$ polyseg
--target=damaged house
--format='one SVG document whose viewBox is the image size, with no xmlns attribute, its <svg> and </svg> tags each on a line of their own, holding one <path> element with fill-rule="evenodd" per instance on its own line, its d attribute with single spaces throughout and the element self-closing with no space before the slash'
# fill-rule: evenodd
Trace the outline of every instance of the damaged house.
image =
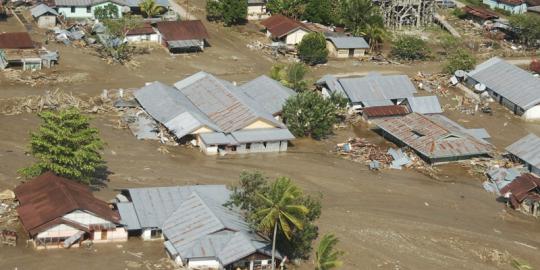
<svg viewBox="0 0 540 270">
<path fill-rule="evenodd" d="M 500 194 L 506 199 L 508 204 L 513 208 L 527 214 L 531 215 L 535 217 L 540 217 L 540 178 L 534 176 L 530 174 L 523 174 L 505 186 L 500 190 Z"/>
<path fill-rule="evenodd" d="M 341 78 L 331 75 L 326 75 L 316 82 L 317 87 L 321 89 L 323 96 L 328 97 L 333 94 L 339 94 L 347 98 L 352 109 L 356 112 L 361 112 L 363 108 L 381 106 L 401 105 L 407 98 L 412 97 L 417 90 L 407 75 L 382 75 L 378 73 L 371 73 L 364 77 L 355 77 Z"/>
<path fill-rule="evenodd" d="M 203 51 L 209 37 L 207 30 L 200 20 L 191 20 L 189 21 L 161 21 L 156 23 L 156 27 L 159 33 L 161 44 L 165 47 L 172 53 L 199 51 Z"/>
<path fill-rule="evenodd" d="M 135 98 L 148 115 L 164 126 L 178 139 L 184 141 L 190 141 L 199 147 L 201 151 L 207 154 L 274 152 L 286 151 L 289 141 L 295 138 L 282 122 L 277 120 L 271 113 L 277 113 L 276 101 L 282 103 L 284 99 L 263 99 L 258 101 L 248 95 L 255 95 L 257 90 L 250 90 L 250 86 L 238 87 L 229 82 L 217 78 L 210 74 L 203 72 L 199 72 L 170 86 L 157 82 L 152 83 L 145 86 L 134 93 Z"/>
<path fill-rule="evenodd" d="M 117 197 L 117 206 L 119 210 L 122 222 L 127 225 L 130 234 L 141 234 L 144 240 L 157 239 L 164 240 L 164 246 L 167 253 L 175 262 L 189 269 L 243 269 L 247 270 L 262 269 L 271 269 L 271 243 L 252 231 L 237 208 L 230 208 L 222 206 L 230 199 L 230 191 L 223 185 L 196 185 L 194 186 L 182 186 L 124 189 Z M 278 260 L 282 257 L 277 253 Z"/>
<path fill-rule="evenodd" d="M 511 154 L 511 159 L 519 161 L 521 163 L 525 164 L 527 170 L 537 175 L 540 175 L 540 137 L 536 136 L 537 135 L 531 133 L 524 137 L 520 139 L 511 145 L 506 148 L 506 151 Z"/>
<path fill-rule="evenodd" d="M 127 241 L 128 234 L 124 227 L 120 225 L 120 216 L 107 203 L 94 197 L 88 186 L 70 180 L 56 175 L 51 172 L 47 172 L 15 188 L 14 192 L 19 203 L 17 210 L 23 228 L 31 240 L 31 244 L 37 249 L 63 248 L 80 245 L 82 241 L 89 241 L 96 243 Z"/>
<path fill-rule="evenodd" d="M 534 75 L 514 65 L 509 63 L 498 57 L 494 57 L 476 67 L 477 68 L 467 74 L 467 82 L 471 85 L 483 85 L 487 92 L 494 100 L 507 108 L 517 115 L 521 116 L 526 120 L 540 120 L 540 78 L 535 77 Z"/>
<path fill-rule="evenodd" d="M 423 159 L 430 164 L 443 163 L 464 160 L 476 157 L 480 157 L 489 156 L 493 149 L 493 146 L 484 140 L 487 132 L 479 132 L 475 129 L 466 129 L 442 115 L 423 115 L 416 113 L 412 113 L 405 116 L 399 117 L 376 119 L 373 121 L 381 135 L 401 147 L 405 146 L 409 147 L 417 153 Z"/>
<path fill-rule="evenodd" d="M 0 69 L 19 67 L 25 70 L 39 70 L 45 67 L 49 68 L 58 62 L 58 53 L 49 51 L 38 46 L 31 38 L 27 32 L 10 32 L 6 33 L 0 33 Z"/>
</svg>

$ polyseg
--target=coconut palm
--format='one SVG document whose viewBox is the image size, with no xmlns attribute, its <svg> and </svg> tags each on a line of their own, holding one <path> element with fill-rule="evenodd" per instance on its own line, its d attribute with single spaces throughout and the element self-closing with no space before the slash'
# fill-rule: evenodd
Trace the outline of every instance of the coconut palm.
<svg viewBox="0 0 540 270">
<path fill-rule="evenodd" d="M 345 252 L 339 250 L 335 250 L 335 245 L 340 241 L 332 234 L 325 234 L 321 239 L 315 255 L 315 270 L 328 270 L 339 267 L 343 264 L 339 259 Z"/>
<path fill-rule="evenodd" d="M 297 200 L 301 197 L 302 193 L 300 189 L 292 183 L 290 179 L 282 177 L 277 179 L 271 186 L 270 191 L 265 195 L 258 193 L 256 194 L 260 199 L 263 207 L 255 213 L 256 220 L 259 220 L 257 228 L 261 231 L 267 233 L 273 230 L 272 253 L 272 270 L 275 270 L 275 253 L 276 237 L 278 229 L 284 234 L 287 239 L 291 239 L 292 233 L 294 228 L 299 229 L 303 229 L 303 221 L 305 216 L 309 211 L 304 205 L 297 204 Z"/>
<path fill-rule="evenodd" d="M 380 48 L 380 46 L 384 39 L 388 38 L 388 33 L 384 27 L 384 26 L 377 24 L 367 24 L 362 32 L 369 40 L 370 50 L 374 51 L 378 51 Z"/>
<path fill-rule="evenodd" d="M 145 16 L 150 18 L 155 16 L 163 12 L 163 7 L 157 5 L 155 0 L 143 0 L 139 5 L 141 12 L 146 15 Z"/>
</svg>

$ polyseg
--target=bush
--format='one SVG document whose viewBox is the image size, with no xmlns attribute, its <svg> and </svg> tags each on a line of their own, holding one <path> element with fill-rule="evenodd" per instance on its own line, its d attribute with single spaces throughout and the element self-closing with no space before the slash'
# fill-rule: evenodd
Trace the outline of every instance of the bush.
<svg viewBox="0 0 540 270">
<path fill-rule="evenodd" d="M 396 58 L 404 60 L 423 60 L 427 59 L 430 53 L 428 46 L 427 48 L 427 43 L 423 40 L 417 37 L 408 35 L 402 35 L 396 40 L 393 45 L 391 54 Z"/>
<path fill-rule="evenodd" d="M 304 80 L 305 74 L 309 71 L 306 65 L 302 63 L 292 63 L 287 66 L 280 64 L 276 64 L 272 66 L 270 73 L 271 78 L 280 82 L 285 86 L 290 88 L 297 92 L 302 92 L 307 90 L 308 86 L 308 81 Z"/>
<path fill-rule="evenodd" d="M 512 15 L 509 20 L 511 25 L 515 29 L 519 42 L 531 47 L 536 47 L 536 48 L 540 46 L 539 39 L 540 41 L 540 16 L 528 14 Z"/>
<path fill-rule="evenodd" d="M 301 60 L 307 64 L 314 65 L 324 63 L 327 61 L 328 53 L 326 46 L 326 40 L 323 34 L 319 33 L 310 33 L 304 36 L 298 47 L 298 53 Z"/>
<path fill-rule="evenodd" d="M 206 7 L 207 15 L 207 19 L 212 21 L 221 21 L 227 26 L 235 25 L 243 23 L 246 21 L 247 13 L 247 1 L 241 0 L 208 0 Z"/>
<path fill-rule="evenodd" d="M 211 21 L 221 20 L 222 16 L 222 9 L 221 4 L 219 1 L 215 0 L 211 0 L 207 1 L 206 9 L 207 17 L 207 18 L 210 22 Z"/>
<path fill-rule="evenodd" d="M 95 18 L 99 20 L 109 19 L 113 19 L 118 18 L 118 8 L 115 4 L 110 3 L 103 7 L 99 7 L 95 8 L 94 13 Z"/>
<path fill-rule="evenodd" d="M 460 70 L 465 70 L 465 71 L 474 69 L 474 68 L 476 64 L 476 60 L 473 55 L 464 50 L 459 50 L 454 53 L 448 57 L 444 67 L 444 72 L 451 74 L 454 74 L 455 71 Z"/>
</svg>

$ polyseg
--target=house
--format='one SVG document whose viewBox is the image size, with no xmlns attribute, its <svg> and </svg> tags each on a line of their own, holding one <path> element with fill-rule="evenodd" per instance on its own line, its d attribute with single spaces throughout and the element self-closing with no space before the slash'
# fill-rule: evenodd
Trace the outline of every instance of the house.
<svg viewBox="0 0 540 270">
<path fill-rule="evenodd" d="M 415 112 L 421 114 L 439 114 L 444 113 L 442 109 L 437 96 L 418 96 L 414 97 L 408 97 L 405 102 L 411 112 Z"/>
<path fill-rule="evenodd" d="M 30 12 L 32 16 L 36 22 L 39 28 L 46 28 L 50 29 L 55 27 L 57 22 L 57 16 L 58 18 L 59 14 L 57 11 L 50 7 L 42 3 L 35 6 L 30 9 Z"/>
<path fill-rule="evenodd" d="M 144 239 L 162 239 L 167 253 L 176 263 L 189 269 L 271 269 L 271 243 L 254 232 L 245 221 L 238 208 L 222 206 L 230 199 L 230 191 L 223 185 L 197 185 L 193 186 L 181 186 L 125 189 L 116 197 L 119 201 L 117 205 L 122 220 L 127 225 L 130 232 L 141 233 Z M 277 253 L 278 260 L 282 257 Z"/>
<path fill-rule="evenodd" d="M 200 72 L 176 83 L 173 87 L 157 82 L 147 85 L 135 92 L 135 98 L 146 112 L 158 122 L 162 124 L 178 139 L 182 141 L 191 141 L 207 154 L 274 152 L 286 151 L 289 141 L 295 139 L 291 132 L 258 102 L 246 94 L 243 90 L 229 82 L 217 78 L 210 74 L 204 72 Z M 253 95 L 253 91 L 246 91 Z"/>
<path fill-rule="evenodd" d="M 266 19 L 269 15 L 269 13 L 266 8 L 267 0 L 247 0 L 248 5 L 247 12 L 247 19 L 250 20 L 259 20 Z"/>
<path fill-rule="evenodd" d="M 0 33 L 0 70 L 10 67 L 11 68 L 20 67 L 24 70 L 39 70 L 43 67 L 51 68 L 58 60 L 58 52 L 51 52 L 44 49 L 39 49 L 33 41 L 27 32 L 11 32 L 9 33 Z"/>
<path fill-rule="evenodd" d="M 263 109 L 270 113 L 274 116 L 280 116 L 284 105 L 287 99 L 297 94 L 293 90 L 284 86 L 277 81 L 272 79 L 265 75 L 259 77 L 240 86 L 244 93 L 245 94 L 256 101 L 257 103 L 262 105 Z"/>
<path fill-rule="evenodd" d="M 372 107 L 364 108 L 362 112 L 362 116 L 365 121 L 370 121 L 370 120 L 383 118 L 401 116 L 407 115 L 409 113 L 409 109 L 405 106 L 401 105 L 390 105 L 386 106 L 376 106 Z"/>
<path fill-rule="evenodd" d="M 312 31 L 303 23 L 279 14 L 278 15 L 274 15 L 262 21 L 261 23 L 265 28 L 267 36 L 273 40 L 282 42 L 287 45 L 295 45 L 299 44 L 305 35 Z"/>
<path fill-rule="evenodd" d="M 208 32 L 203 24 L 200 20 L 191 20 L 189 21 L 161 21 L 156 23 L 156 27 L 161 37 L 161 44 L 173 53 L 180 52 L 199 51 L 203 51 L 208 38 L 209 38 Z"/>
<path fill-rule="evenodd" d="M 69 247 L 73 245 L 79 246 L 82 241 L 91 241 L 95 243 L 126 241 L 128 236 L 127 231 L 120 224 L 120 216 L 107 203 L 94 197 L 88 186 L 70 180 L 56 175 L 51 172 L 47 172 L 15 188 L 14 192 L 19 203 L 17 210 L 23 228 L 30 238 L 32 244 L 35 248 L 42 249 Z"/>
<path fill-rule="evenodd" d="M 346 36 L 342 36 L 326 35 L 327 44 L 327 48 L 329 52 L 329 57 L 342 58 L 356 58 L 365 56 L 366 51 L 371 47 L 369 45 L 364 38 L 360 37 Z"/>
<path fill-rule="evenodd" d="M 479 84 L 484 85 L 487 91 L 493 98 L 493 99 L 509 109 L 515 114 L 521 116 L 526 120 L 540 120 L 540 78 L 535 77 L 530 73 L 497 57 L 494 57 L 479 65 L 472 71 L 467 74 L 467 82 L 471 85 L 475 85 Z"/>
<path fill-rule="evenodd" d="M 378 132 L 384 137 L 400 146 L 405 146 L 409 147 L 413 150 L 423 159 L 427 162 L 432 164 L 452 162 L 477 157 L 488 156 L 493 149 L 493 146 L 481 138 L 474 137 L 461 126 L 447 118 L 441 115 L 423 115 L 416 113 L 412 113 L 401 117 L 397 117 L 377 119 L 373 120 L 378 129 Z"/>
<path fill-rule="evenodd" d="M 530 174 L 523 174 L 502 188 L 501 187 L 500 193 L 507 201 L 510 206 L 515 209 L 535 217 L 540 217 L 540 178 L 534 176 Z"/>
<path fill-rule="evenodd" d="M 488 6 L 492 9 L 500 9 L 504 10 L 513 14 L 521 14 L 526 12 L 527 10 L 527 4 L 525 0 L 483 0 L 483 4 L 487 5 Z"/>
<path fill-rule="evenodd" d="M 506 148 L 506 151 L 511 154 L 512 159 L 516 160 L 526 165 L 527 169 L 531 172 L 537 175 L 540 175 L 540 138 L 534 134 L 531 133 L 526 136 L 520 139 Z"/>
<path fill-rule="evenodd" d="M 128 5 L 125 1 L 121 0 L 55 0 L 55 8 L 59 14 L 63 15 L 67 19 L 95 19 L 95 10 L 98 8 L 103 8 L 108 5 L 113 4 L 117 9 L 117 17 L 121 18 L 123 14 L 123 7 Z"/>
<path fill-rule="evenodd" d="M 126 34 L 126 41 L 130 43 L 151 42 L 156 43 L 160 43 L 160 36 L 156 29 L 149 23 L 145 23 L 141 26 L 133 29 L 128 30 Z"/>
<path fill-rule="evenodd" d="M 467 15 L 468 17 L 473 19 L 482 23 L 488 20 L 498 19 L 499 18 L 498 14 L 488 9 L 482 7 L 472 6 L 468 6 L 468 5 L 463 8 L 463 10 Z"/>
<path fill-rule="evenodd" d="M 339 78 L 332 75 L 325 75 L 315 83 L 321 89 L 323 96 L 328 97 L 334 93 L 339 94 L 349 99 L 350 107 L 356 112 L 361 112 L 363 108 L 378 106 L 400 105 L 408 98 L 413 96 L 416 91 L 415 87 L 407 75 L 382 75 L 378 73 L 371 73 L 363 77 L 357 77 Z"/>
</svg>

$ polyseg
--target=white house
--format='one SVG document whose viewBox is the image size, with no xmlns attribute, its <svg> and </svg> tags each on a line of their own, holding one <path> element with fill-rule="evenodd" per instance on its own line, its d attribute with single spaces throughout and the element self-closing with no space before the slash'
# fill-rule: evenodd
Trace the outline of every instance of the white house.
<svg viewBox="0 0 540 270">
<path fill-rule="evenodd" d="M 265 27 L 266 31 L 266 35 L 273 40 L 277 41 L 281 41 L 287 45 L 294 45 L 298 44 L 302 41 L 303 37 L 311 31 L 307 26 L 300 22 L 279 14 L 278 15 L 274 15 L 262 21 L 261 24 Z"/>
<path fill-rule="evenodd" d="M 144 23 L 143 25 L 134 29 L 129 30 L 126 34 L 126 41 L 130 43 L 152 42 L 153 43 L 161 43 L 161 37 L 158 31 L 149 23 Z"/>
<path fill-rule="evenodd" d="M 260 20 L 265 19 L 269 17 L 269 13 L 266 8 L 267 0 L 247 0 L 248 4 L 247 13 L 247 19 L 250 20 Z"/>
<path fill-rule="evenodd" d="M 47 28 L 49 29 L 55 27 L 57 22 L 57 18 L 59 15 L 57 11 L 50 7 L 44 4 L 38 4 L 30 9 L 31 14 L 34 19 L 35 20 L 39 28 Z"/>
<path fill-rule="evenodd" d="M 513 14 L 521 14 L 527 12 L 527 4 L 525 0 L 483 0 L 483 4 L 487 5 L 492 9 L 501 9 L 509 12 Z"/>
</svg>

